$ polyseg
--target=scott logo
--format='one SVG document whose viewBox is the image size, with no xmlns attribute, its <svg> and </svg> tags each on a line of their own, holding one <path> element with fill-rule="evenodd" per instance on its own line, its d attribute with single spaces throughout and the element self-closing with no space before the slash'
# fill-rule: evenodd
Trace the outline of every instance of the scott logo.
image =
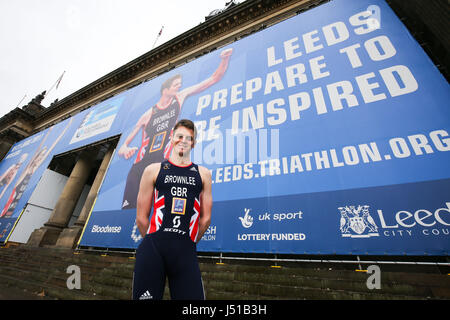
<svg viewBox="0 0 450 320">
<path fill-rule="evenodd" d="M 245 213 L 244 217 L 239 217 L 239 218 L 241 221 L 243 227 L 246 228 L 250 228 L 252 226 L 253 222 L 253 217 L 250 216 L 249 213 L 251 209 L 248 209 L 246 208 L 244 209 Z"/>
<path fill-rule="evenodd" d="M 379 236 L 378 232 L 378 228 L 370 214 L 368 205 L 363 205 L 365 206 L 358 205 L 358 207 L 352 206 L 347 206 L 338 208 L 341 214 L 340 225 L 340 229 L 342 237 L 361 238 L 368 238 L 374 236 Z"/>
<path fill-rule="evenodd" d="M 176 216 L 173 220 L 173 228 L 177 228 L 179 227 L 181 223 L 180 218 L 180 216 Z"/>
</svg>

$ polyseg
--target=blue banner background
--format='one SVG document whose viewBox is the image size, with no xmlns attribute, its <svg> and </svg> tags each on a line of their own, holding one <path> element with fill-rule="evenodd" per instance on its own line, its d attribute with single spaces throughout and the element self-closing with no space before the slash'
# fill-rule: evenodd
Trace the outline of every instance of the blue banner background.
<svg viewBox="0 0 450 320">
<path fill-rule="evenodd" d="M 128 110 L 121 106 L 132 102 L 134 89 L 131 89 L 114 97 L 110 98 L 55 125 L 14 144 L 0 164 L 0 175 L 4 174 L 11 165 L 19 162 L 20 157 L 24 154 L 28 154 L 11 183 L 1 187 L 6 189 L 0 200 L 0 206 L 1 210 L 9 206 L 8 201 L 11 197 L 15 198 L 12 193 L 20 191 L 13 189 L 20 183 L 22 174 L 36 155 L 45 148 L 45 157 L 33 172 L 28 182 L 21 185 L 24 189 L 11 215 L 0 217 L 0 243 L 6 242 L 16 222 L 43 174 L 54 156 L 92 143 L 112 136 L 120 134 L 124 121 L 128 116 Z M 91 131 L 85 131 L 88 125 Z"/>
<path fill-rule="evenodd" d="M 221 50 L 233 49 L 227 72 L 218 83 L 185 101 L 179 118 L 193 119 L 198 127 L 200 140 L 193 151 L 193 161 L 212 170 L 214 202 L 212 224 L 197 247 L 201 251 L 293 253 L 320 254 L 424 254 L 447 255 L 450 218 L 447 208 L 450 172 L 450 138 L 450 111 L 447 107 L 450 97 L 448 84 L 403 25 L 384 1 L 336 0 L 308 11 L 200 58 L 136 88 L 132 112 L 125 125 L 119 147 L 131 131 L 138 118 L 159 100 L 159 89 L 163 81 L 178 73 L 183 76 L 183 88 L 199 83 L 214 72 L 219 63 Z M 134 215 L 128 211 L 120 211 L 125 179 L 134 159 L 126 160 L 115 154 L 80 245 L 136 248 L 140 240 L 134 224 Z M 306 80 L 289 88 L 286 70 L 298 63 L 304 64 Z M 128 231 L 108 236 L 92 231 L 93 225 L 110 224 L 114 221 Z M 368 31 L 367 14 L 362 14 L 375 4 L 381 27 Z M 300 105 L 309 99 L 310 106 L 301 111 L 296 119 L 290 96 L 301 97 Z M 231 129 L 239 129 L 239 135 L 248 135 L 244 148 L 238 151 L 236 135 L 226 134 Z M 262 87 L 247 99 L 246 85 L 259 79 Z M 361 64 L 353 67 L 345 50 L 353 46 Z M 350 94 L 339 106 L 328 90 L 337 85 L 336 95 Z M 324 32 L 327 28 L 333 32 L 335 38 L 347 38 L 329 46 Z M 311 37 L 317 50 L 307 53 L 303 42 L 305 35 Z M 293 52 L 299 56 L 288 60 L 284 49 L 289 42 Z M 215 139 L 208 139 L 208 129 L 216 124 Z M 269 66 L 269 50 L 273 50 L 273 60 L 282 62 Z M 249 131 L 243 130 L 244 112 L 248 117 Z M 213 107 L 215 98 L 225 97 L 224 102 Z M 130 146 L 140 147 L 140 138 L 135 138 Z M 253 144 L 257 144 L 257 158 L 252 158 Z M 323 104 L 316 96 L 319 89 L 322 94 Z M 206 108 L 199 107 L 210 98 Z M 311 70 L 316 65 L 315 80 Z M 341 209 L 349 213 L 343 216 Z"/>
</svg>

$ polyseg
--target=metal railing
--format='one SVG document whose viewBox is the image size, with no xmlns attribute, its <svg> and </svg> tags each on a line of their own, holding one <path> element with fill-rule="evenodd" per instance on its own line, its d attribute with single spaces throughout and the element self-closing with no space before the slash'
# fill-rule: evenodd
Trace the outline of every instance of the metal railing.
<svg viewBox="0 0 450 320">
<path fill-rule="evenodd" d="M 362 260 L 359 255 L 354 256 L 355 260 L 345 259 L 327 259 L 318 257 L 317 259 L 308 259 L 299 257 L 297 258 L 290 258 L 280 257 L 275 253 L 272 258 L 270 257 L 252 257 L 250 253 L 245 256 L 233 256 L 232 254 L 226 255 L 222 252 L 218 252 L 212 255 L 205 255 L 207 252 L 199 252 L 198 257 L 200 259 L 205 259 L 218 260 L 220 264 L 223 260 L 246 261 L 253 261 L 277 263 L 317 263 L 340 264 L 358 264 L 360 269 L 362 264 L 374 264 L 405 265 L 428 266 L 439 266 L 450 267 L 450 262 L 428 261 L 404 261 L 392 259 L 388 260 L 371 259 L 369 260 Z M 83 251 L 96 252 L 103 254 L 121 254 L 130 255 L 134 257 L 136 253 L 136 250 L 130 250 L 103 248 L 88 248 L 78 247 L 74 250 L 79 252 Z M 449 258 L 445 256 L 440 257 L 441 260 L 447 259 Z"/>
<path fill-rule="evenodd" d="M 218 253 L 220 254 L 215 256 L 207 255 L 198 255 L 198 258 L 207 259 L 216 259 L 220 261 L 220 263 L 224 260 L 234 260 L 251 261 L 274 262 L 276 263 L 281 262 L 308 263 L 327 263 L 334 264 L 338 263 L 347 264 L 358 264 L 361 269 L 361 264 L 384 264 L 407 265 L 422 265 L 427 266 L 431 265 L 436 266 L 446 266 L 450 267 L 450 262 L 421 261 L 406 261 L 384 260 L 361 260 L 359 255 L 356 256 L 356 260 L 328 259 L 313 259 L 291 258 L 278 258 L 275 253 L 274 258 L 264 257 L 259 258 L 257 257 L 244 257 L 228 256 L 224 256 L 223 253 Z"/>
</svg>

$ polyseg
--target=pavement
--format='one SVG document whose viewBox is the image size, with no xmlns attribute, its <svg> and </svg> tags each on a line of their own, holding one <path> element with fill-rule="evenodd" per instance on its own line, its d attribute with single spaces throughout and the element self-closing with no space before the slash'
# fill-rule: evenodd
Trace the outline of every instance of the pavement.
<svg viewBox="0 0 450 320">
<path fill-rule="evenodd" d="M 44 294 L 46 293 L 41 293 L 39 294 L 31 292 L 21 289 L 12 287 L 8 287 L 0 285 L 0 300 L 44 300 Z"/>
</svg>

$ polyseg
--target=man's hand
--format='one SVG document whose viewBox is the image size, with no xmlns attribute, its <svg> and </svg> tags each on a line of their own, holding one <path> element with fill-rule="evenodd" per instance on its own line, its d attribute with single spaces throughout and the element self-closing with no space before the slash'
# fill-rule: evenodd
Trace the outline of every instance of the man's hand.
<svg viewBox="0 0 450 320">
<path fill-rule="evenodd" d="M 220 57 L 223 58 L 227 58 L 231 56 L 233 51 L 233 49 L 231 48 L 229 49 L 227 49 L 221 52 Z"/>
<path fill-rule="evenodd" d="M 137 147 L 133 147 L 131 148 L 124 144 L 120 147 L 120 148 L 118 152 L 119 156 L 121 156 L 128 160 L 130 158 L 134 155 L 138 148 Z"/>
</svg>

